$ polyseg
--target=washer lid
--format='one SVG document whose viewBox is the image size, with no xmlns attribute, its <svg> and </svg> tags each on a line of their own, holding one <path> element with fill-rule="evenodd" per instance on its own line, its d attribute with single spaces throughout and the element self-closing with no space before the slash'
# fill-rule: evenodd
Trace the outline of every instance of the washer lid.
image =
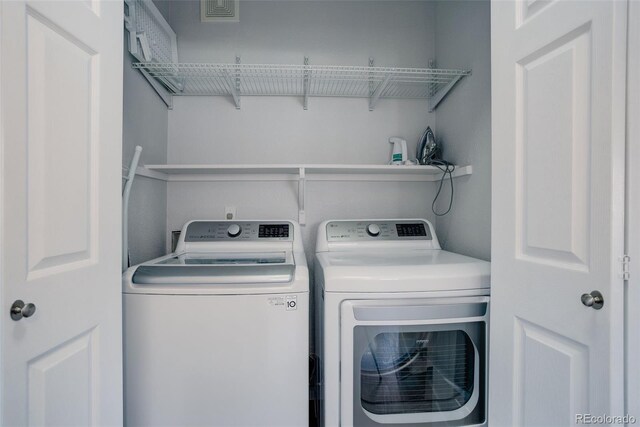
<svg viewBox="0 0 640 427">
<path fill-rule="evenodd" d="M 283 283 L 290 282 L 293 278 L 295 270 L 295 265 L 291 252 L 281 252 L 253 253 L 189 253 L 177 254 L 138 266 L 131 280 L 135 284 L 158 285 L 203 284 L 201 285 L 260 283 Z"/>
<path fill-rule="evenodd" d="M 206 253 L 199 252 L 176 254 L 153 263 L 153 265 L 199 265 L 203 266 L 226 265 L 254 265 L 277 264 L 293 264 L 290 253 L 283 251 L 278 252 L 241 252 L 235 253 L 231 252 L 217 253 Z"/>
<path fill-rule="evenodd" d="M 317 254 L 317 259 L 324 276 L 324 289 L 328 292 L 412 292 L 490 288 L 490 263 L 485 261 L 441 250 L 386 251 L 382 250 L 371 250 L 354 252 L 326 252 Z"/>
</svg>

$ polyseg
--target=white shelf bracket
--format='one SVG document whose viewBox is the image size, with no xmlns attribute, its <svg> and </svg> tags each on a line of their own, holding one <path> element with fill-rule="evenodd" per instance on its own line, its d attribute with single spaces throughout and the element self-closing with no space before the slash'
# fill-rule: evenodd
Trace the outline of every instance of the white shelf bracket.
<svg viewBox="0 0 640 427">
<path fill-rule="evenodd" d="M 235 74 L 235 80 L 234 93 L 235 93 L 234 97 L 234 101 L 236 105 L 236 109 L 240 109 L 240 87 L 241 83 L 240 76 L 240 69 L 236 67 Z M 238 54 L 235 59 L 236 64 L 240 64 L 241 62 L 241 58 Z"/>
<path fill-rule="evenodd" d="M 372 71 L 369 71 L 369 95 L 370 99 L 373 95 L 374 91 L 374 75 Z M 369 61 L 369 65 L 370 69 L 375 66 L 374 65 L 374 58 L 370 56 Z"/>
<path fill-rule="evenodd" d="M 229 92 L 232 96 L 236 107 L 236 109 L 240 109 L 240 98 L 239 91 L 232 75 L 230 71 L 227 71 L 226 74 L 225 79 Z"/>
<path fill-rule="evenodd" d="M 439 104 L 446 96 L 457 83 L 457 82 L 461 80 L 464 76 L 458 75 L 453 78 L 446 86 L 441 89 L 430 99 L 429 104 L 429 112 L 433 112 Z"/>
<path fill-rule="evenodd" d="M 380 83 L 371 96 L 369 102 L 369 111 L 373 111 L 384 89 L 385 89 L 389 82 L 392 76 L 392 74 L 387 74 L 384 80 Z"/>
<path fill-rule="evenodd" d="M 310 84 L 311 76 L 311 72 L 308 67 L 309 65 L 309 58 L 305 56 L 304 59 L 304 67 L 305 65 L 304 74 L 303 90 L 304 92 L 303 105 L 303 109 L 306 110 L 308 109 L 308 103 Z"/>
<path fill-rule="evenodd" d="M 235 104 L 236 109 L 240 109 L 241 106 L 240 101 L 240 69 L 236 68 L 233 73 L 227 69 L 224 78 L 229 92 L 232 96 Z M 236 64 L 240 64 L 241 57 L 236 55 Z"/>
<path fill-rule="evenodd" d="M 298 200 L 299 214 L 298 221 L 300 225 L 305 225 L 306 221 L 305 204 L 305 194 L 306 176 L 306 172 L 304 167 L 300 167 L 299 170 L 298 195 Z"/>
<path fill-rule="evenodd" d="M 145 61 L 147 62 L 151 62 L 153 58 L 152 54 L 151 49 L 146 33 L 142 32 L 137 32 L 136 34 L 136 38 L 140 41 L 140 45 L 142 50 L 142 55 Z"/>
<path fill-rule="evenodd" d="M 140 71 L 158 95 L 166 105 L 168 109 L 173 109 L 173 97 L 170 93 L 166 91 L 164 87 L 144 69 L 140 69 Z"/>
</svg>

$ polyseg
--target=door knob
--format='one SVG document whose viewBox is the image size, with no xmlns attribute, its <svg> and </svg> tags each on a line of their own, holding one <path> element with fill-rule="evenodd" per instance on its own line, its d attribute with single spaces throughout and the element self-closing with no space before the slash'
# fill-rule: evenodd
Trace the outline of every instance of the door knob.
<svg viewBox="0 0 640 427">
<path fill-rule="evenodd" d="M 581 296 L 581 301 L 586 307 L 590 307 L 594 309 L 598 310 L 602 308 L 604 304 L 604 300 L 602 294 L 598 291 L 593 291 L 590 293 L 586 293 Z"/>
<path fill-rule="evenodd" d="M 20 320 L 24 317 L 25 318 L 31 317 L 36 311 L 36 306 L 32 303 L 25 304 L 22 300 L 16 300 L 11 307 L 11 318 L 16 321 Z"/>
</svg>

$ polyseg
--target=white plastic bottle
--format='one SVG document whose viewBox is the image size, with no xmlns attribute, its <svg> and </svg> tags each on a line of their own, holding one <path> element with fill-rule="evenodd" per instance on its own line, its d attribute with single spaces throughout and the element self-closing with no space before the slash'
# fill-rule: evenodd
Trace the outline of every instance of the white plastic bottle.
<svg viewBox="0 0 640 427">
<path fill-rule="evenodd" d="M 404 165 L 408 158 L 407 151 L 407 145 L 406 140 L 399 137 L 389 137 L 389 143 L 393 145 L 391 159 L 389 164 L 396 165 Z"/>
</svg>

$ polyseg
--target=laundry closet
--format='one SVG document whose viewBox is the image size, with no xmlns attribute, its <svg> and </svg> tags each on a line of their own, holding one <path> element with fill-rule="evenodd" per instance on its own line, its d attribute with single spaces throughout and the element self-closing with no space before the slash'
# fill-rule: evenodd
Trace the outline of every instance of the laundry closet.
<svg viewBox="0 0 640 427">
<path fill-rule="evenodd" d="M 492 296 L 498 303 L 492 316 L 490 411 L 496 424 L 551 424 L 602 408 L 603 413 L 624 414 L 623 405 L 603 403 L 623 401 L 623 352 L 596 352 L 597 342 L 622 343 L 620 329 L 624 319 L 619 269 L 626 271 L 620 203 L 624 179 L 596 166 L 595 158 L 620 171 L 621 133 L 624 127 L 627 20 L 626 4 L 563 5 L 542 2 L 434 1 L 241 1 L 229 22 L 202 19 L 207 7 L 198 1 L 155 2 L 177 38 L 171 58 L 182 65 L 177 72 L 151 64 L 140 69 L 177 95 L 156 94 L 125 51 L 124 146 L 123 166 L 127 167 L 134 145 L 142 145 L 141 171 L 130 209 L 130 254 L 135 263 L 171 250 L 172 235 L 189 219 L 288 219 L 300 222 L 313 291 L 313 258 L 318 224 L 327 219 L 423 218 L 432 222 L 443 249 L 492 262 Z M 444 159 L 456 167 L 449 177 L 433 166 L 388 166 L 391 149 L 389 137 L 405 138 L 411 159 L 427 126 L 433 130 Z M 564 283 L 563 298 L 541 299 L 537 305 L 550 305 L 545 312 L 528 311 L 532 295 L 558 293 L 557 281 Z M 592 362 L 612 366 L 609 375 L 593 375 Z M 513 413 L 501 413 L 499 401 L 514 407 Z M 567 320 L 580 318 L 583 325 L 574 329 Z M 576 379 L 590 373 L 590 387 Z M 319 351 L 311 344 L 312 358 Z M 602 61 L 602 52 L 612 52 Z M 610 210 L 597 208 L 603 202 Z"/>
<path fill-rule="evenodd" d="M 170 252 L 173 234 L 191 219 L 288 219 L 300 222 L 308 263 L 312 266 L 318 223 L 328 219 L 425 218 L 432 222 L 445 249 L 490 260 L 490 110 L 490 2 L 384 1 L 241 1 L 232 22 L 222 20 L 203 22 L 201 1 L 155 1 L 177 40 L 146 34 L 152 55 L 163 55 L 158 44 L 169 43 L 170 62 L 177 56 L 178 64 L 210 64 L 190 67 L 185 65 L 183 78 L 164 68 L 133 69 L 136 59 L 125 49 L 123 166 L 128 167 L 135 145 L 143 148 L 129 209 L 129 246 L 132 265 Z M 451 178 L 434 166 L 388 166 L 391 151 L 390 136 L 406 139 L 410 158 L 415 160 L 418 142 L 428 126 L 434 131 L 444 159 L 456 165 Z M 130 19 L 146 11 L 143 4 L 130 3 Z M 143 43 L 137 44 L 137 56 L 144 60 Z M 312 361 L 319 361 L 311 338 Z M 302 70 L 276 68 L 289 65 L 302 66 Z M 264 96 L 245 96 L 245 92 L 261 92 Z M 284 165 L 289 170 L 273 170 L 272 165 Z M 446 211 L 452 202 L 450 213 L 440 216 L 433 214 Z M 228 64 L 222 72 L 213 64 Z M 186 165 L 204 165 L 192 171 Z M 433 203 L 441 184 L 441 195 Z M 248 64 L 269 64 L 253 68 Z"/>
<path fill-rule="evenodd" d="M 247 70 L 252 77 L 241 87 L 265 92 L 265 96 L 239 96 L 239 107 L 232 96 L 173 96 L 170 110 L 137 69 L 131 68 L 132 56 L 125 50 L 124 133 L 123 167 L 128 167 L 136 144 L 143 147 L 140 165 L 290 165 L 291 171 L 245 169 L 200 171 L 190 174 L 183 170 L 162 175 L 163 169 L 154 170 L 163 180 L 138 175 L 130 200 L 130 251 L 133 264 L 164 254 L 171 244 L 171 233 L 193 218 L 225 219 L 226 207 L 235 210 L 235 219 L 289 218 L 303 223 L 304 242 L 309 261 L 313 258 L 316 225 L 328 218 L 426 218 L 433 222 L 445 247 L 468 255 L 490 260 L 490 110 L 490 2 L 369 1 L 254 1 L 240 2 L 239 22 L 201 22 L 200 1 L 154 2 L 176 34 L 178 63 L 231 64 L 245 64 L 304 65 L 306 57 L 312 86 L 315 78 L 313 66 L 346 66 L 343 75 L 317 82 L 319 95 L 335 93 L 341 97 L 268 96 L 292 89 L 285 86 L 305 84 L 292 70 L 291 82 L 267 71 Z M 456 165 L 452 212 L 439 218 L 431 210 L 442 173 L 435 168 L 427 173 L 394 173 L 390 166 L 379 170 L 336 169 L 344 165 L 388 165 L 391 151 L 389 137 L 399 136 L 407 140 L 409 157 L 415 160 L 417 143 L 428 125 L 434 130 L 437 141 L 443 145 L 443 158 Z M 437 74 L 423 83 L 399 85 L 393 98 L 380 97 L 370 111 L 369 87 L 372 95 L 387 75 L 377 70 L 369 84 L 366 68 L 373 67 L 461 70 L 465 73 L 432 112 L 428 98 Z M 451 185 L 447 176 L 435 207 L 436 212 L 447 211 Z M 306 177 L 299 177 L 298 166 L 325 164 L 330 171 L 306 170 Z M 193 92 L 220 91 L 219 87 L 198 87 L 194 81 Z M 305 181 L 303 198 L 299 195 L 299 180 Z M 364 80 L 355 80 L 354 72 L 364 73 Z M 209 84 L 225 84 L 221 79 L 213 78 Z M 235 71 L 230 68 L 231 77 L 235 85 Z M 402 77 L 392 76 L 391 83 Z M 361 98 L 348 96 L 351 91 Z"/>
<path fill-rule="evenodd" d="M 326 425 L 453 426 L 571 425 L 591 422 L 632 424 L 640 414 L 640 375 L 631 363 L 640 346 L 634 264 L 639 252 L 638 150 L 640 105 L 640 5 L 636 1 L 344 0 L 102 0 L 54 2 L 28 1 L 0 2 L 0 241 L 0 298 L 6 313 L 0 320 L 0 423 L 4 425 L 121 425 L 139 400 L 151 425 L 162 424 L 162 412 L 179 400 L 183 409 L 195 404 L 232 424 L 236 413 L 249 425 L 262 416 L 280 425 L 319 425 L 324 400 L 333 412 Z M 446 251 L 435 286 L 470 272 L 471 279 L 435 298 L 406 266 L 432 265 L 410 251 Z M 457 405 L 430 389 L 429 401 L 393 402 L 384 396 L 409 396 L 413 390 L 399 379 L 421 358 L 430 360 L 418 380 L 467 397 Z M 244 365 L 251 374 L 233 381 L 234 369 L 216 366 L 226 377 L 211 406 L 211 382 L 195 372 L 210 352 L 221 352 L 229 366 Z M 214 283 L 215 292 L 205 292 L 199 271 L 233 276 L 242 286 L 259 276 L 260 299 L 242 300 L 230 282 Z M 331 370 L 322 366 L 322 309 L 332 306 Z M 445 165 L 415 162 L 430 129 Z M 382 364 L 367 347 L 370 331 L 396 351 Z M 363 276 L 381 281 L 378 299 L 357 288 Z M 406 344 L 419 349 L 398 369 L 398 351 Z M 190 377 L 173 376 L 164 366 L 192 369 Z M 437 346 L 453 342 L 452 357 L 437 355 Z M 254 415 L 236 394 L 263 405 Z M 197 333 L 179 323 L 190 316 L 199 319 Z M 289 414 L 269 402 L 286 405 L 290 396 L 297 401 Z M 424 335 L 411 315 L 435 326 Z M 176 393 L 165 400 L 153 400 L 162 387 Z M 143 386 L 126 395 L 126 377 Z M 462 376 L 447 376 L 442 367 L 462 368 Z M 164 339 L 167 350 L 157 353 L 150 344 Z M 188 284 L 181 289 L 166 281 L 177 277 Z M 216 293 L 215 311 L 202 302 Z M 192 305 L 180 292 L 202 297 Z M 401 140 L 406 140 L 406 158 L 397 151 Z M 214 340 L 206 340 L 209 326 L 217 328 Z M 348 287 L 326 272 L 336 270 Z M 195 266 L 186 277 L 179 266 Z M 260 376 L 262 365 L 277 368 Z M 156 376 L 169 382 L 154 388 Z M 254 343 L 255 350 L 233 353 Z M 152 305 L 166 295 L 174 300 Z"/>
</svg>

